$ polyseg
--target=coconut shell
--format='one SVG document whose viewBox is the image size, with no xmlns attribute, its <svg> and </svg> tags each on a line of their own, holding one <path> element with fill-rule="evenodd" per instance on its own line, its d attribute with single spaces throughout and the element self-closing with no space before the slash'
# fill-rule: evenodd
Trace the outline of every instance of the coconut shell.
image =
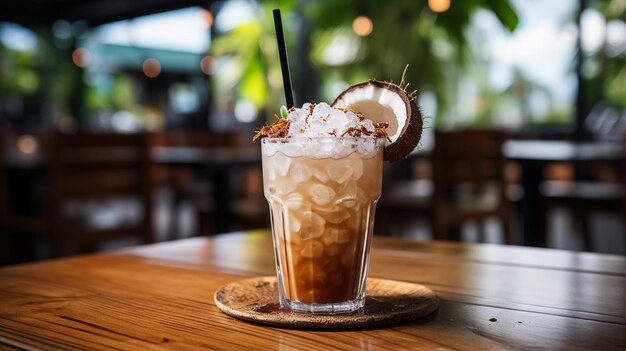
<svg viewBox="0 0 626 351">
<path fill-rule="evenodd" d="M 415 148 L 418 144 L 421 138 L 423 126 L 423 119 L 415 97 L 411 98 L 402 88 L 395 84 L 391 83 L 374 80 L 368 80 L 368 81 L 353 85 L 344 91 L 333 101 L 332 106 L 342 99 L 345 94 L 354 89 L 363 88 L 372 85 L 378 88 L 390 90 L 396 93 L 404 102 L 407 109 L 407 120 L 403 129 L 396 140 L 386 146 L 384 152 L 384 160 L 394 162 L 402 159 L 408 156 Z"/>
<path fill-rule="evenodd" d="M 402 159 L 408 156 L 416 147 L 421 139 L 423 128 L 423 119 L 419 108 L 416 103 L 415 99 L 411 99 L 409 104 L 411 111 L 407 125 L 404 131 L 394 143 L 387 145 L 384 151 L 384 160 L 394 162 Z"/>
</svg>

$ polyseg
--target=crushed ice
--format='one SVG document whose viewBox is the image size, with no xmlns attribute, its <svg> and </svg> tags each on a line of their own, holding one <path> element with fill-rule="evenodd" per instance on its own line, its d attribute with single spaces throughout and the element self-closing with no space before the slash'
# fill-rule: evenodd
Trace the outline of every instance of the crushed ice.
<svg viewBox="0 0 626 351">
<path fill-rule="evenodd" d="M 288 136 L 291 137 L 326 137 L 330 136 L 337 137 L 343 137 L 344 133 L 352 128 L 359 129 L 364 129 L 368 132 L 375 133 L 374 125 L 371 120 L 363 119 L 359 118 L 353 111 L 334 108 L 325 103 L 321 103 L 314 105 L 306 103 L 299 109 L 295 109 L 286 117 L 291 121 Z"/>
</svg>

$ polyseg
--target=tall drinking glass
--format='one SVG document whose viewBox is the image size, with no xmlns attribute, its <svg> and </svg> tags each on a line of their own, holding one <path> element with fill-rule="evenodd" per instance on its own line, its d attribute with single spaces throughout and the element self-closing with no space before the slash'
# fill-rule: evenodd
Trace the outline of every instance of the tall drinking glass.
<svg viewBox="0 0 626 351">
<path fill-rule="evenodd" d="M 348 313 L 363 307 L 365 299 L 365 287 L 368 268 L 375 207 L 381 193 L 384 140 L 376 138 L 263 138 L 262 143 L 262 155 L 264 194 L 269 202 L 279 290 L 280 305 L 295 311 L 317 313 Z"/>
</svg>

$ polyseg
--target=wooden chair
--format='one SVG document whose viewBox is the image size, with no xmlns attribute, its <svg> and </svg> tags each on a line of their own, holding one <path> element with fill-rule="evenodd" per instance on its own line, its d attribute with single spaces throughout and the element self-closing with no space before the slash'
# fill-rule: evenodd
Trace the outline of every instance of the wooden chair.
<svg viewBox="0 0 626 351">
<path fill-rule="evenodd" d="M 44 167 L 47 193 L 43 201 L 46 205 L 43 213 L 37 216 L 29 216 L 13 213 L 7 215 L 7 227 L 14 232 L 41 235 L 50 240 L 52 257 L 97 250 L 98 245 L 113 239 L 133 237 L 138 238 L 144 243 L 153 242 L 152 210 L 152 188 L 149 173 L 149 158 L 147 138 L 145 134 L 95 134 L 87 133 L 67 134 L 55 133 L 47 143 L 48 159 Z M 118 216 L 100 217 L 103 202 L 116 201 L 120 199 L 135 200 L 136 217 L 133 222 L 124 211 L 112 204 L 108 210 L 117 210 Z"/>
<path fill-rule="evenodd" d="M 177 231 L 179 224 L 179 211 L 184 202 L 190 202 L 195 210 L 198 233 L 202 235 L 215 234 L 214 221 L 215 204 L 211 201 L 213 190 L 213 185 L 206 176 L 206 172 L 197 172 L 197 170 L 207 168 L 202 164 L 181 164 L 179 165 L 153 165 L 156 169 L 161 184 L 168 186 L 172 191 L 173 197 L 173 214 L 168 231 L 170 238 L 174 239 L 178 237 Z M 249 169 L 235 175 L 237 184 L 242 184 L 234 192 L 235 197 L 230 199 L 234 217 L 233 220 L 240 224 L 240 229 L 248 229 L 264 225 L 269 218 L 264 212 L 258 210 L 268 207 L 262 195 L 262 185 L 258 186 L 258 194 L 250 194 L 245 185 L 254 181 L 255 176 L 260 178 L 260 174 L 253 169 Z M 185 147 L 208 150 L 222 148 L 236 148 L 240 146 L 239 134 L 234 132 L 220 133 L 205 131 L 170 131 L 152 135 L 152 147 Z"/>
<path fill-rule="evenodd" d="M 547 209 L 556 208 L 565 208 L 570 214 L 574 222 L 579 224 L 582 236 L 583 246 L 583 250 L 589 251 L 593 251 L 594 247 L 592 237 L 591 218 L 591 214 L 595 212 L 604 212 L 619 213 L 623 205 L 625 193 L 623 184 L 614 183 L 607 183 L 592 181 L 545 181 L 541 184 L 540 191 Z"/>
<path fill-rule="evenodd" d="M 6 140 L 6 133 L 0 131 L 0 233 L 2 230 L 4 225 L 6 224 L 9 213 L 9 187 L 7 173 L 7 166 L 6 153 L 7 153 L 5 144 Z"/>
<path fill-rule="evenodd" d="M 502 144 L 506 139 L 506 133 L 494 130 L 466 130 L 451 132 L 435 132 L 435 144 L 432 161 L 434 190 L 433 197 L 433 235 L 435 239 L 454 240 L 459 240 L 461 228 L 464 222 L 473 221 L 480 223 L 489 218 L 497 218 L 501 223 L 503 229 L 505 242 L 512 243 L 511 224 L 512 212 L 507 190 L 508 184 L 504 173 L 505 159 L 501 151 Z"/>
<path fill-rule="evenodd" d="M 375 234 L 383 235 L 404 236 L 414 236 L 420 222 L 425 222 L 429 223 L 433 217 L 433 184 L 431 179 L 416 179 L 406 180 L 387 181 L 383 185 L 383 192 L 376 208 Z"/>
<path fill-rule="evenodd" d="M 7 174 L 6 147 L 5 143 L 7 139 L 7 133 L 0 131 L 0 266 L 11 262 L 10 258 L 11 252 L 10 253 L 11 241 L 9 235 L 7 232 L 8 228 L 8 221 L 10 204 L 9 199 L 9 186 Z"/>
<path fill-rule="evenodd" d="M 152 167 L 156 183 L 168 186 L 173 191 L 173 206 L 175 213 L 179 209 L 183 202 L 189 200 L 196 202 L 196 205 L 206 207 L 203 202 L 197 202 L 199 198 L 208 196 L 211 191 L 211 184 L 205 180 L 199 179 L 194 171 L 194 166 L 182 164 L 174 166 L 153 164 Z M 236 133 L 219 133 L 199 131 L 195 131 L 178 130 L 176 131 L 171 131 L 152 133 L 150 136 L 150 147 L 186 147 L 202 149 L 208 149 L 236 147 L 238 142 Z M 176 216 L 174 216 L 173 227 L 177 226 Z"/>
<path fill-rule="evenodd" d="M 621 163 L 621 171 L 617 172 L 617 177 L 614 181 L 582 180 L 571 179 L 567 180 L 547 180 L 541 183 L 539 190 L 547 210 L 554 208 L 561 208 L 568 211 L 574 223 L 578 223 L 582 237 L 583 250 L 592 252 L 595 248 L 592 238 L 591 214 L 599 212 L 618 214 L 622 217 L 623 232 L 626 236 L 626 153 Z M 626 148 L 626 135 L 624 135 L 623 143 Z M 604 166 L 612 163 L 603 162 Z M 545 223 L 546 227 L 551 223 Z"/>
</svg>

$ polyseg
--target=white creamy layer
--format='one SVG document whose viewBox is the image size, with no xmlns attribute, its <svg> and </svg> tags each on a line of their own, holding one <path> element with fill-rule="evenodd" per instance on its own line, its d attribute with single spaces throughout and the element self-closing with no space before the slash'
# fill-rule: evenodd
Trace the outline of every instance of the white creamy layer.
<svg viewBox="0 0 626 351">
<path fill-rule="evenodd" d="M 294 138 L 264 138 L 262 141 L 262 155 L 267 157 L 272 156 L 278 152 L 288 157 L 307 157 L 317 159 L 327 158 L 340 159 L 348 156 L 353 153 L 359 154 L 363 158 L 368 159 L 378 155 L 385 145 L 385 140 L 380 138 L 366 137 L 359 138 L 347 137 L 340 138 L 330 137 L 299 137 Z"/>
</svg>

